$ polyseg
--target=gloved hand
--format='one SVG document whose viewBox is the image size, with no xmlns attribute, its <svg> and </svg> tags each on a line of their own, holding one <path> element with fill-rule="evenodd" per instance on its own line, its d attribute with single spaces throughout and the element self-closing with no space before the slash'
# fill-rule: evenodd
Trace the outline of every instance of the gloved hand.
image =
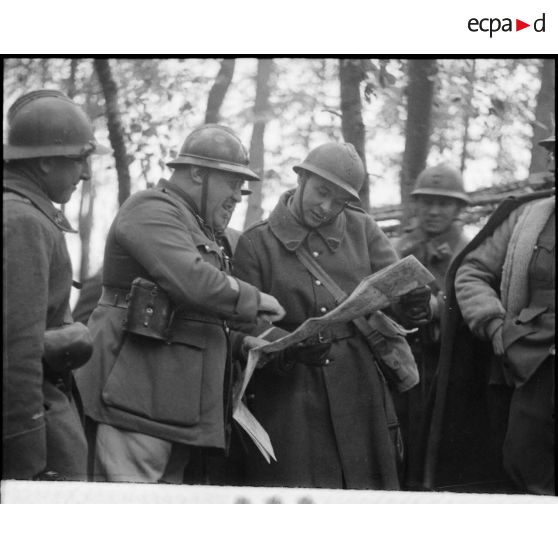
<svg viewBox="0 0 558 558">
<path fill-rule="evenodd" d="M 79 321 L 59 327 L 47 329 L 44 334 L 44 349 L 43 358 L 50 368 L 57 372 L 62 372 L 80 367 L 88 361 L 92 353 L 93 347 L 90 333 L 88 328 Z"/>
<path fill-rule="evenodd" d="M 298 344 L 279 352 L 277 357 L 277 365 L 284 369 L 292 368 L 297 363 L 301 363 L 310 366 L 319 366 L 323 365 L 331 349 L 331 342 L 323 342 L 325 343 L 306 344 Z"/>
<path fill-rule="evenodd" d="M 431 293 L 430 287 L 426 286 L 419 287 L 400 297 L 396 306 L 399 313 L 406 324 L 414 326 L 424 325 L 432 319 L 432 315 L 430 303 Z"/>
<path fill-rule="evenodd" d="M 270 342 L 266 340 L 258 337 L 248 335 L 243 338 L 241 346 L 241 356 L 246 359 L 250 350 L 256 348 L 263 346 Z"/>
</svg>

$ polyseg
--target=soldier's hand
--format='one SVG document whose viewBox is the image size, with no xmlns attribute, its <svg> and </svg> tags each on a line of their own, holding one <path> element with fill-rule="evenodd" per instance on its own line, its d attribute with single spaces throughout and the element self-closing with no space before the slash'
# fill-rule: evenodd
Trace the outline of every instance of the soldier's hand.
<svg viewBox="0 0 558 558">
<path fill-rule="evenodd" d="M 286 312 L 276 298 L 266 293 L 260 292 L 260 303 L 258 309 L 258 317 L 263 318 L 272 323 L 280 320 L 284 317 Z"/>
<path fill-rule="evenodd" d="M 486 327 L 486 331 L 488 336 L 491 340 L 493 349 L 496 356 L 504 356 L 504 349 L 502 332 L 503 320 L 500 318 L 495 318 L 489 322 L 489 323 Z"/>
</svg>

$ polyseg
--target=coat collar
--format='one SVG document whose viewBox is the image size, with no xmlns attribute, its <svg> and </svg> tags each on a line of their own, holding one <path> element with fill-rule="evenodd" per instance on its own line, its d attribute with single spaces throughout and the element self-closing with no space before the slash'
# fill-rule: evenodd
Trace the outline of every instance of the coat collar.
<svg viewBox="0 0 558 558">
<path fill-rule="evenodd" d="M 268 220 L 271 229 L 274 234 L 289 251 L 295 251 L 306 238 L 310 232 L 314 231 L 321 236 L 330 250 L 334 252 L 339 248 L 346 230 L 346 216 L 344 211 L 339 214 L 333 221 L 329 222 L 318 228 L 314 229 L 310 229 L 301 224 L 294 216 L 287 206 L 288 201 L 292 196 L 295 190 L 290 190 L 282 195 L 278 203 L 270 215 Z"/>
<path fill-rule="evenodd" d="M 215 240 L 215 235 L 211 227 L 207 226 L 200 214 L 197 205 L 191 196 L 180 186 L 165 179 L 160 179 L 157 185 L 157 189 L 170 192 L 180 199 L 186 206 L 188 210 L 192 213 L 205 235 L 210 239 Z"/>
<path fill-rule="evenodd" d="M 160 179 L 157 184 L 157 188 L 163 190 L 163 191 L 167 190 L 174 194 L 178 197 L 187 205 L 189 210 L 197 217 L 199 217 L 199 211 L 197 205 L 189 194 L 182 188 L 180 186 L 165 179 Z"/>
<path fill-rule="evenodd" d="M 12 171 L 4 170 L 3 175 L 3 190 L 13 192 L 27 199 L 61 230 L 65 232 L 78 233 L 72 227 L 68 220 L 62 211 L 56 208 L 43 190 L 34 182 L 28 177 Z"/>
</svg>

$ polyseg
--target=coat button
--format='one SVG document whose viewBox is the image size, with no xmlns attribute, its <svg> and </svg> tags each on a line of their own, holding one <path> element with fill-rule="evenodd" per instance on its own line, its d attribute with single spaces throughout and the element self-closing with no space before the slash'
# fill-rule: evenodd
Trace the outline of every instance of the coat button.
<svg viewBox="0 0 558 558">
<path fill-rule="evenodd" d="M 322 284 L 320 280 L 315 280 L 315 284 L 318 286 L 320 286 Z"/>
<path fill-rule="evenodd" d="M 321 307 L 320 310 L 321 313 L 325 313 L 327 312 L 327 308 L 325 307 Z"/>
<path fill-rule="evenodd" d="M 312 256 L 316 258 L 319 257 L 320 254 L 318 253 L 320 252 L 314 251 L 312 252 Z"/>
<path fill-rule="evenodd" d="M 331 360 L 330 359 L 326 359 L 324 362 L 324 366 L 326 366 L 330 364 L 331 362 Z"/>
</svg>

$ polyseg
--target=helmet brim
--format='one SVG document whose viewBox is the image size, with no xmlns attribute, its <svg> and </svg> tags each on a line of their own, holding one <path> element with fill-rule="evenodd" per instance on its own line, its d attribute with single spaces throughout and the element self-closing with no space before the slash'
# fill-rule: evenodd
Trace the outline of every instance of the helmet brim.
<svg viewBox="0 0 558 558">
<path fill-rule="evenodd" d="M 261 181 L 260 177 L 250 169 L 248 167 L 238 164 L 212 159 L 208 159 L 201 157 L 189 155 L 180 155 L 167 163 L 167 165 L 171 168 L 182 165 L 194 165 L 213 169 L 238 175 L 249 181 Z"/>
<path fill-rule="evenodd" d="M 297 174 L 301 170 L 305 170 L 314 174 L 315 174 L 341 188 L 346 192 L 350 194 L 353 200 L 358 202 L 360 199 L 358 192 L 353 186 L 327 171 L 307 162 L 303 162 L 292 167 Z"/>
<path fill-rule="evenodd" d="M 410 193 L 410 196 L 414 197 L 419 196 L 429 196 L 444 197 L 456 199 L 466 203 L 470 203 L 470 199 L 467 194 L 436 189 L 430 188 L 420 188 Z"/>
<path fill-rule="evenodd" d="M 84 145 L 68 146 L 31 146 L 3 145 L 3 160 L 7 161 L 12 160 L 26 159 L 42 157 L 74 157 L 82 155 L 85 153 L 99 155 L 112 154 L 112 149 L 96 143 L 89 151 Z"/>
</svg>

